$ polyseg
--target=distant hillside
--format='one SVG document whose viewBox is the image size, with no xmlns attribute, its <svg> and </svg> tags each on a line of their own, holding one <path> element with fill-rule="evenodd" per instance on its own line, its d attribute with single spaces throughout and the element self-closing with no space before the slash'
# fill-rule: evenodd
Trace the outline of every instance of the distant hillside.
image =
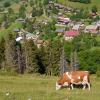
<svg viewBox="0 0 100 100">
<path fill-rule="evenodd" d="M 93 6 L 96 5 L 96 8 L 97 6 L 99 13 L 100 11 L 100 0 L 90 0 L 93 1 L 89 4 L 85 4 L 76 2 L 71 2 L 67 0 L 58 0 L 60 4 L 61 3 L 65 5 L 70 6 L 77 8 L 77 7 L 80 8 L 87 8 L 85 9 L 90 8 Z"/>
<path fill-rule="evenodd" d="M 2 5 L 6 2 L 10 2 L 12 4 L 21 0 L 0 0 L 0 6 L 4 6 Z"/>
</svg>

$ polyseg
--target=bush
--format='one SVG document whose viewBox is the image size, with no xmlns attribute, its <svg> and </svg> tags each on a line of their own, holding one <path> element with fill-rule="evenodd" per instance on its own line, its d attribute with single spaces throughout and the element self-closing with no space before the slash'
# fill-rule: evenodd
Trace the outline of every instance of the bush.
<svg viewBox="0 0 100 100">
<path fill-rule="evenodd" d="M 12 4 L 11 3 L 7 1 L 4 3 L 4 7 L 8 7 Z"/>
<path fill-rule="evenodd" d="M 97 72 L 96 73 L 97 77 L 100 77 L 100 66 L 98 69 L 97 67 Z"/>
</svg>

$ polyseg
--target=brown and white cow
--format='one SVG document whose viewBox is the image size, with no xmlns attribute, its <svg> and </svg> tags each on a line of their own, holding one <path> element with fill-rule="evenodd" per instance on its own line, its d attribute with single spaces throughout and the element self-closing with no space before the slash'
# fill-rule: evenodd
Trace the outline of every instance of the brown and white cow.
<svg viewBox="0 0 100 100">
<path fill-rule="evenodd" d="M 83 86 L 83 91 L 86 87 L 87 84 L 89 91 L 90 89 L 90 85 L 89 76 L 89 72 L 87 71 L 73 71 L 71 72 L 65 72 L 56 83 L 56 90 L 58 90 L 62 87 L 64 86 L 68 86 L 70 88 L 68 89 L 73 89 L 73 85 L 76 84 L 74 85 L 78 85 L 82 84 Z"/>
</svg>

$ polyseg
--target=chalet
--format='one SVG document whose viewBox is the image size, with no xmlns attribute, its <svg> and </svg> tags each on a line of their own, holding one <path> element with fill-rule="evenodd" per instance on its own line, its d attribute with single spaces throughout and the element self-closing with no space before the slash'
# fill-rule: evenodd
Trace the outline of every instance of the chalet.
<svg viewBox="0 0 100 100">
<path fill-rule="evenodd" d="M 21 18 L 18 18 L 16 21 L 23 23 L 25 22 L 25 19 Z"/>
<path fill-rule="evenodd" d="M 18 29 L 16 28 L 12 31 L 17 33 L 20 32 L 20 29 Z"/>
<path fill-rule="evenodd" d="M 75 30 L 68 30 L 70 31 L 66 31 L 65 30 L 64 35 L 65 40 L 70 40 L 79 35 L 79 31 Z"/>
<path fill-rule="evenodd" d="M 70 18 L 66 18 L 63 16 L 59 16 L 58 19 L 58 23 L 64 24 L 68 24 L 70 22 Z"/>
<path fill-rule="evenodd" d="M 77 25 L 73 25 L 72 30 L 74 30 L 78 31 L 82 29 L 84 29 L 84 24 L 75 24 Z"/>
<path fill-rule="evenodd" d="M 98 32 L 98 28 L 100 28 L 96 25 L 90 25 L 86 26 L 86 27 L 84 31 L 86 33 L 97 33 Z"/>
<path fill-rule="evenodd" d="M 78 31 L 80 29 L 80 25 L 78 24 L 79 25 L 74 25 L 72 28 L 72 30 L 74 30 Z"/>
<path fill-rule="evenodd" d="M 39 36 L 31 33 L 27 33 L 26 36 L 26 38 L 27 40 L 32 39 L 35 41 L 38 40 Z"/>
<path fill-rule="evenodd" d="M 62 35 L 65 31 L 65 28 L 58 28 L 60 29 L 56 29 L 55 31 L 58 35 Z"/>
</svg>

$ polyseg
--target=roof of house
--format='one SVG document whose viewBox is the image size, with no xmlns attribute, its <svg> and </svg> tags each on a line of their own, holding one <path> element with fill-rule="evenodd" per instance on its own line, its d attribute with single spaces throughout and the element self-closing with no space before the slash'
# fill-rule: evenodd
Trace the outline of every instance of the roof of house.
<svg viewBox="0 0 100 100">
<path fill-rule="evenodd" d="M 15 40 L 18 42 L 24 38 L 21 37 L 17 37 Z"/>
<path fill-rule="evenodd" d="M 79 31 L 75 30 L 68 30 L 70 31 L 66 31 L 64 34 L 65 36 L 70 37 L 74 37 L 78 35 L 79 35 Z"/>
<path fill-rule="evenodd" d="M 88 25 L 88 27 L 87 25 L 85 29 L 92 30 L 90 29 L 94 29 L 94 30 L 98 28 L 98 26 L 96 25 Z"/>
<path fill-rule="evenodd" d="M 75 30 L 79 30 L 80 26 L 79 23 L 78 25 L 74 25 L 72 29 Z"/>
<path fill-rule="evenodd" d="M 13 31 L 14 32 L 20 32 L 20 29 L 15 28 Z"/>
<path fill-rule="evenodd" d="M 63 29 L 56 29 L 56 32 L 59 33 L 63 33 L 65 30 L 65 28 L 61 28 Z"/>
</svg>

